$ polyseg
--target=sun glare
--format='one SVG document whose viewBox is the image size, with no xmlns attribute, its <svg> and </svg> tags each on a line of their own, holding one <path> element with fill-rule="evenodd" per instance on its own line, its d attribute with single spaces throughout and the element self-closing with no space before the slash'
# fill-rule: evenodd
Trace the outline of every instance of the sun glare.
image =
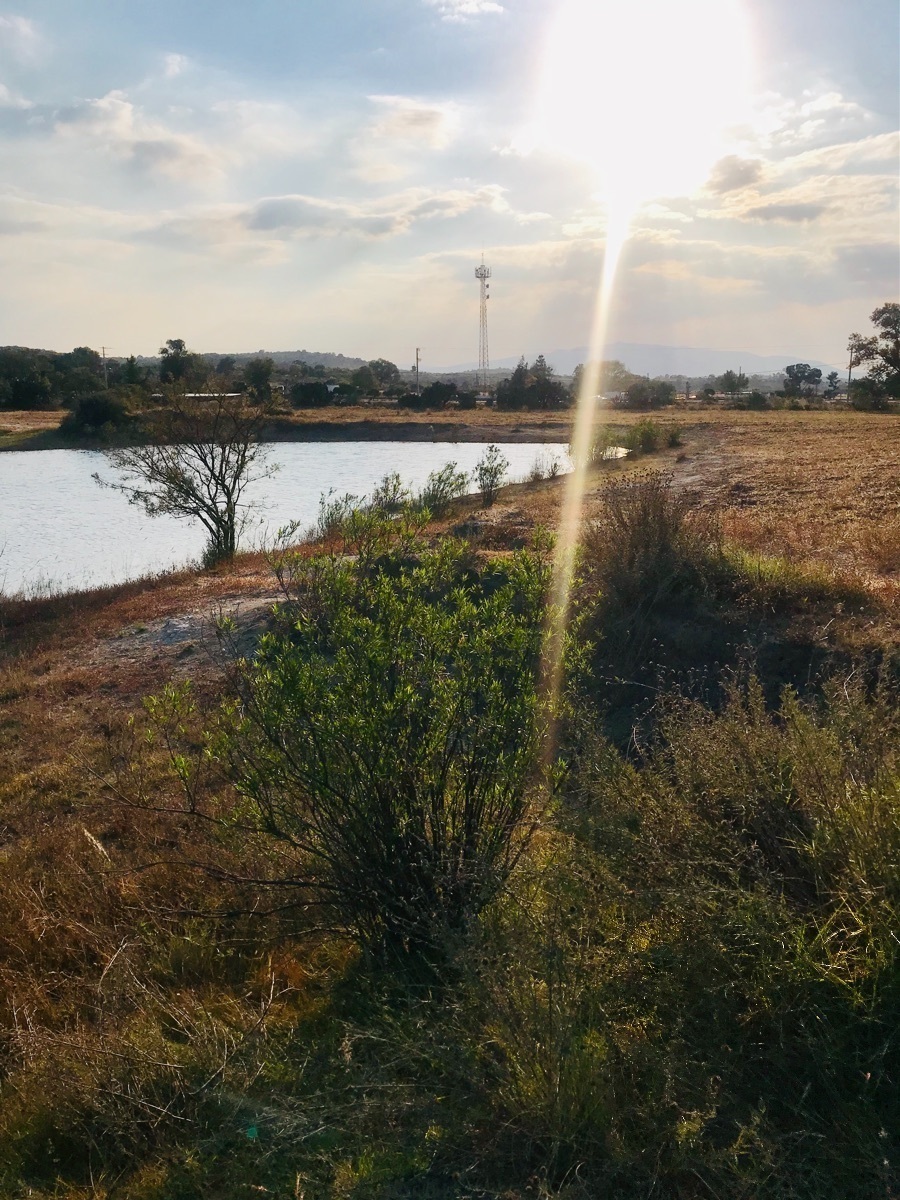
<svg viewBox="0 0 900 1200">
<path fill-rule="evenodd" d="M 730 151 L 729 131 L 745 119 L 750 88 L 750 37 L 739 0 L 563 0 L 549 31 L 537 100 L 535 143 L 583 160 L 596 172 L 599 194 L 609 206 L 633 209 L 639 202 L 658 196 L 687 194 L 703 183 L 715 161 Z"/>
<path fill-rule="evenodd" d="M 548 38 L 542 78 L 537 93 L 537 116 L 528 142 L 581 160 L 592 167 L 607 215 L 605 245 L 591 327 L 591 339 L 578 398 L 572 436 L 573 470 L 566 481 L 557 540 L 542 669 L 549 721 L 544 749 L 550 763 L 556 740 L 556 712 L 562 684 L 565 638 L 600 379 L 599 370 L 612 308 L 616 272 L 634 214 L 643 202 L 662 197 L 689 194 L 703 183 L 717 160 L 734 148 L 728 134 L 744 119 L 748 109 L 750 64 L 749 38 L 737 0 L 563 0 Z"/>
</svg>

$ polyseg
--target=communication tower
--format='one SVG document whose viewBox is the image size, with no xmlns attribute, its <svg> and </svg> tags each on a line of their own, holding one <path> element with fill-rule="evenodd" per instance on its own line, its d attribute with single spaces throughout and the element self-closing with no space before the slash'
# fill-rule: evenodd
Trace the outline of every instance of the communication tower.
<svg viewBox="0 0 900 1200">
<path fill-rule="evenodd" d="M 480 282 L 480 318 L 479 341 L 479 360 L 477 381 L 483 392 L 488 390 L 489 358 L 487 312 L 487 302 L 489 298 L 489 280 L 491 276 L 491 269 L 485 265 L 482 257 L 482 264 L 475 269 L 475 276 Z"/>
</svg>

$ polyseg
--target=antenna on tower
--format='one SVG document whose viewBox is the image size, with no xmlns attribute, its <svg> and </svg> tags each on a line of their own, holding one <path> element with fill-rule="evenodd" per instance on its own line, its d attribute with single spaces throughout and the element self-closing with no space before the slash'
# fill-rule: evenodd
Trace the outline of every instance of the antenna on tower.
<svg viewBox="0 0 900 1200">
<path fill-rule="evenodd" d="M 487 313 L 487 302 L 489 298 L 489 280 L 491 276 L 491 269 L 485 265 L 482 254 L 482 264 L 475 269 L 475 277 L 480 281 L 480 318 L 479 341 L 479 358 L 477 382 L 483 392 L 488 392 L 489 359 Z"/>
</svg>

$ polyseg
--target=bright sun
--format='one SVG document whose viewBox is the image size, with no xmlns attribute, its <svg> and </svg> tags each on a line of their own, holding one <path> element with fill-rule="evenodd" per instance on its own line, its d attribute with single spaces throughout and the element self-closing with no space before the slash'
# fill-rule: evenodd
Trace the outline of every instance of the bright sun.
<svg viewBox="0 0 900 1200">
<path fill-rule="evenodd" d="M 728 133 L 747 118 L 751 54 L 749 32 L 738 0 L 563 0 L 549 33 L 538 97 L 535 143 L 573 156 L 589 164 L 597 174 L 599 192 L 612 210 L 633 210 L 640 203 L 658 196 L 685 195 L 702 184 L 716 160 L 733 149 Z"/>
</svg>

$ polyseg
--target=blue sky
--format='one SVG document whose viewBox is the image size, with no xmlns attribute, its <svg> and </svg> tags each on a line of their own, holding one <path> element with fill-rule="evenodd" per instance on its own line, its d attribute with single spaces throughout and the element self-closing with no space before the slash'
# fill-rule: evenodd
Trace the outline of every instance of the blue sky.
<svg viewBox="0 0 900 1200">
<path fill-rule="evenodd" d="M 406 367 L 421 345 L 425 366 L 439 367 L 477 357 L 477 291 L 473 271 L 483 251 L 492 268 L 491 349 L 493 358 L 585 344 L 606 234 L 606 192 L 672 147 L 652 143 L 672 101 L 689 92 L 701 105 L 682 142 L 688 158 L 698 125 L 729 107 L 731 70 L 748 50 L 749 80 L 738 120 L 731 111 L 718 154 L 687 184 L 662 170 L 645 181 L 618 276 L 610 337 L 626 341 L 709 346 L 840 362 L 849 331 L 865 329 L 870 310 L 898 293 L 898 12 L 894 0 L 742 0 L 743 35 L 717 43 L 668 44 L 653 58 L 654 4 L 625 6 L 645 23 L 628 45 L 602 35 L 626 0 L 265 0 L 249 5 L 220 0 L 34 0 L 8 8 L 0 4 L 0 342 L 63 348 L 108 345 L 114 354 L 152 353 L 166 337 L 184 337 L 196 350 L 311 349 L 390 358 Z M 575 6 L 571 58 L 590 76 L 584 97 L 606 96 L 597 111 L 538 141 L 529 134 L 561 5 Z M 636 100 L 643 106 L 633 139 L 601 166 L 579 147 L 598 125 L 625 121 Z"/>
</svg>

